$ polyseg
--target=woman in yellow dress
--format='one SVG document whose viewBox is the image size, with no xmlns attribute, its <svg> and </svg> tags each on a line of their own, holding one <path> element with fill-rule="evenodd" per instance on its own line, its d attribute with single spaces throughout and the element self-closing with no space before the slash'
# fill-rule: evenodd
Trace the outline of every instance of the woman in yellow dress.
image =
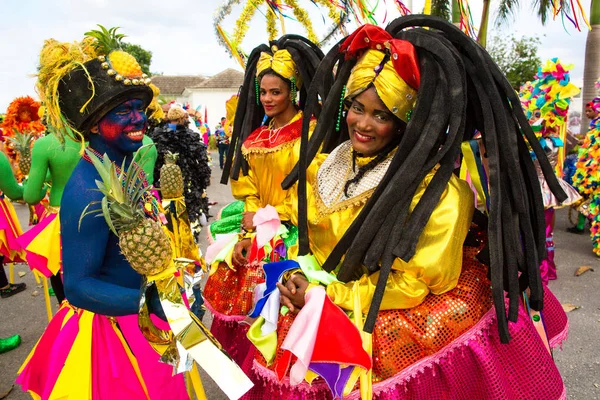
<svg viewBox="0 0 600 400">
<path fill-rule="evenodd" d="M 286 35 L 268 45 L 262 45 L 254 49 L 249 57 L 243 85 L 241 90 L 234 122 L 229 154 L 224 169 L 222 184 L 231 177 L 232 194 L 239 201 L 223 209 L 220 220 L 210 226 L 215 243 L 206 253 L 207 262 L 212 268 L 203 294 L 207 305 L 214 315 L 212 332 L 240 365 L 249 345 L 245 337 L 246 328 L 238 328 L 238 322 L 244 319 L 251 308 L 255 285 L 265 280 L 258 263 L 263 260 L 273 261 L 287 258 L 295 245 L 297 237 L 297 229 L 289 224 L 289 217 L 285 212 L 284 205 L 287 191 L 281 188 L 282 181 L 290 172 L 297 161 L 303 121 L 303 110 L 314 73 L 323 55 L 320 49 L 305 38 L 295 35 Z M 268 206 L 272 207 L 269 219 L 264 226 L 279 222 L 278 227 L 266 244 L 257 245 L 254 216 L 257 210 Z M 240 236 L 254 239 L 239 242 Z"/>
<path fill-rule="evenodd" d="M 292 222 L 298 224 L 300 241 L 299 260 L 265 264 L 266 285 L 251 315 L 258 317 L 247 334 L 258 350 L 252 371 L 255 387 L 246 395 L 248 399 L 323 399 L 344 397 L 370 399 L 438 398 L 453 399 L 543 398 L 554 399 L 564 398 L 564 384 L 547 348 L 565 337 L 566 320 L 557 300 L 540 286 L 539 260 L 544 248 L 543 207 L 539 184 L 520 129 L 524 130 L 546 171 L 551 172 L 513 92 L 487 53 L 452 25 L 424 16 L 412 16 L 395 19 L 386 30 L 370 25 L 363 26 L 330 51 L 340 57 L 327 56 L 317 72 L 337 68 L 336 81 L 328 95 L 312 139 L 302 149 L 299 170 L 286 183 L 298 178 L 298 196 L 291 190 L 288 200 Z M 487 145 L 490 189 L 488 217 L 474 210 L 474 193 L 466 182 L 454 174 L 463 140 L 472 138 L 478 126 Z M 541 338 L 520 296 L 525 287 L 533 308 L 545 301 L 546 344 Z M 558 197 L 565 197 L 550 172 L 547 179 Z M 344 113 L 339 133 L 335 121 Z M 279 316 L 278 292 L 283 306 Z M 513 167 L 511 176 L 504 169 Z"/>
</svg>

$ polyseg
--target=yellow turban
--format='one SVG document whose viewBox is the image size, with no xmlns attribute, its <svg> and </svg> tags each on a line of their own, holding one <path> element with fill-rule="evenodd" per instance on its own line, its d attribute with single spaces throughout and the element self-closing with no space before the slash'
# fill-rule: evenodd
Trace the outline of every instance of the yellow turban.
<svg viewBox="0 0 600 400">
<path fill-rule="evenodd" d="M 272 54 L 262 52 L 256 67 L 256 76 L 258 77 L 264 71 L 270 68 L 279 75 L 291 81 L 294 77 L 295 84 L 299 89 L 302 85 L 302 81 L 299 73 L 296 67 L 296 65 L 290 53 L 286 50 L 277 50 Z"/>
<path fill-rule="evenodd" d="M 410 111 L 415 107 L 417 91 L 408 85 L 397 73 L 391 60 L 386 62 L 380 72 L 377 71 L 385 55 L 383 52 L 376 50 L 367 50 L 357 62 L 352 71 L 346 86 L 347 92 L 346 98 L 354 98 L 365 90 L 372 82 L 375 87 L 379 97 L 390 111 L 397 117 L 404 122 L 408 122 Z"/>
</svg>

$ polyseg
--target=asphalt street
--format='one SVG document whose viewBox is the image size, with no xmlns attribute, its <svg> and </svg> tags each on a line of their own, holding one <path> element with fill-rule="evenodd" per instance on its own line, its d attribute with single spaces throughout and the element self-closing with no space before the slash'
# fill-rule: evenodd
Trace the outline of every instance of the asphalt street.
<svg viewBox="0 0 600 400">
<path fill-rule="evenodd" d="M 568 313 L 570 326 L 569 337 L 561 349 L 554 351 L 554 357 L 566 384 L 568 399 L 579 400 L 600 399 L 600 260 L 592 252 L 592 246 L 587 234 L 579 235 L 567 233 L 566 229 L 569 225 L 567 209 L 557 210 L 555 231 L 556 261 L 558 268 L 558 280 L 550 283 L 550 287 L 562 304 L 578 307 Z M 46 327 L 47 321 L 42 288 L 36 285 L 34 278 L 27 265 L 15 265 L 15 282 L 27 282 L 27 290 L 8 299 L 0 299 L 0 338 L 19 333 L 22 337 L 22 345 L 16 350 L 0 355 L 0 399 L 11 389 L 19 367 Z M 209 199 L 219 203 L 211 208 L 210 214 L 216 216 L 220 208 L 232 200 L 229 187 L 219 184 L 220 172 L 218 165 L 218 154 L 213 153 L 213 172 L 212 183 L 208 190 Z M 207 375 L 202 376 L 208 400 L 227 399 Z M 31 397 L 20 390 L 19 386 L 15 385 L 5 398 L 11 400 L 27 399 Z M 26 206 L 15 204 L 23 228 L 27 230 L 28 212 Z M 573 274 L 581 266 L 590 266 L 595 269 L 577 277 Z M 201 234 L 202 241 L 199 246 L 203 252 L 206 248 L 205 234 Z M 206 315 L 204 323 L 210 325 L 210 316 Z M 55 311 L 57 307 L 55 299 L 51 297 Z M 18 273 L 25 273 L 22 277 Z M 8 275 L 8 266 L 5 267 Z"/>
</svg>

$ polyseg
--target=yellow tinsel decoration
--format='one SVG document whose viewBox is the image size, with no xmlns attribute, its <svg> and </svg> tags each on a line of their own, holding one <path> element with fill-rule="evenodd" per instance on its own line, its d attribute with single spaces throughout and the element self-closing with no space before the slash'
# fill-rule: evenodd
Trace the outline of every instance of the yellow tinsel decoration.
<svg viewBox="0 0 600 400">
<path fill-rule="evenodd" d="M 232 40 L 233 47 L 240 47 L 249 27 L 249 23 L 254 14 L 256 10 L 265 0 L 256 0 L 254 1 L 248 1 L 245 6 L 237 21 Z"/>
<path fill-rule="evenodd" d="M 318 39 L 316 35 L 313 30 L 312 23 L 309 18 L 308 14 L 304 9 L 299 6 L 296 0 L 285 0 L 285 3 L 293 9 L 294 16 L 298 21 L 300 23 L 304 26 L 307 32 L 308 39 L 314 43 L 318 43 Z"/>
<path fill-rule="evenodd" d="M 36 88 L 41 101 L 45 104 L 48 123 L 54 127 L 58 137 L 62 141 L 64 132 L 72 131 L 83 141 L 83 135 L 72 127 L 61 114 L 59 102 L 58 87 L 59 83 L 63 77 L 73 69 L 98 56 L 92 38 L 85 38 L 81 42 L 65 43 L 59 42 L 53 39 L 46 40 L 40 54 L 40 62 Z"/>
<path fill-rule="evenodd" d="M 269 41 L 274 40 L 276 39 L 278 35 L 278 31 L 276 23 L 276 16 L 274 11 L 270 8 L 269 8 L 266 15 L 267 19 L 267 30 L 269 37 Z"/>
</svg>

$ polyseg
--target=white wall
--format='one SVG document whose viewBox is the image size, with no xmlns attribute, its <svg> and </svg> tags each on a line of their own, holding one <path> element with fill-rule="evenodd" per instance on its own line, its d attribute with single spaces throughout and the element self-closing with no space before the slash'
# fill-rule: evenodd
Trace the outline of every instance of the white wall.
<svg viewBox="0 0 600 400">
<path fill-rule="evenodd" d="M 208 113 L 208 124 L 213 132 L 216 125 L 220 122 L 220 118 L 226 116 L 225 102 L 231 98 L 232 96 L 237 94 L 237 90 L 231 89 L 186 89 L 184 92 L 193 108 L 195 109 L 200 105 L 206 106 Z M 204 118 L 204 111 L 202 111 L 202 115 Z"/>
</svg>

